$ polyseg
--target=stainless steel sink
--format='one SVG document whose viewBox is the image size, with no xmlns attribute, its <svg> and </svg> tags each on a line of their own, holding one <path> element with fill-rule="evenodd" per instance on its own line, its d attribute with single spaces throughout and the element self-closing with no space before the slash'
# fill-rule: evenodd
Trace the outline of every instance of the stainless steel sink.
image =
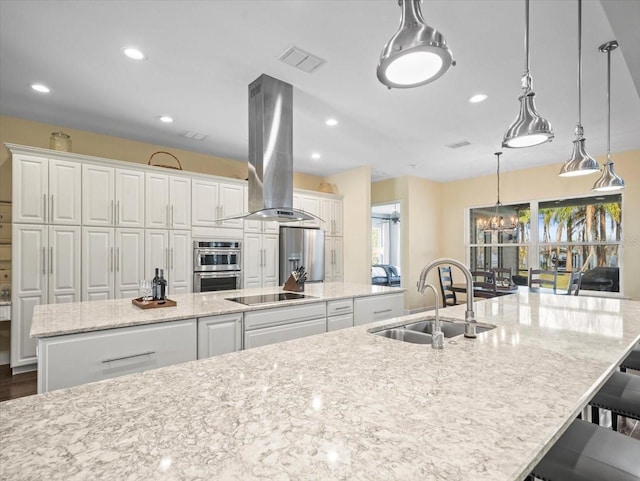
<svg viewBox="0 0 640 481">
<path fill-rule="evenodd" d="M 464 334 L 465 329 L 465 325 L 464 321 L 449 319 L 445 319 L 441 318 L 441 329 L 445 338 L 449 338 L 458 336 Z M 423 320 L 400 327 L 411 331 L 432 335 L 435 324 L 435 317 L 430 317 Z M 476 333 L 482 333 L 493 329 L 497 326 L 490 325 L 478 324 L 476 328 Z"/>
<path fill-rule="evenodd" d="M 402 328 L 392 328 L 374 332 L 373 334 L 401 341 L 419 344 L 431 344 L 432 340 L 432 336 L 426 333 L 409 330 Z"/>
</svg>

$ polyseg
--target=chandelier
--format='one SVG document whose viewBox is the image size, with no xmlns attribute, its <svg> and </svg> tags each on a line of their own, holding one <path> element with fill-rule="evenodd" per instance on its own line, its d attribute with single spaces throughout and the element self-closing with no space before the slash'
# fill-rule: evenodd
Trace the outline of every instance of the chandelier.
<svg viewBox="0 0 640 481">
<path fill-rule="evenodd" d="M 484 219 L 478 219 L 477 223 L 480 230 L 484 232 L 504 232 L 515 231 L 518 226 L 518 220 L 517 216 L 511 215 L 506 218 L 500 210 L 503 210 L 503 206 L 500 200 L 500 156 L 503 152 L 496 152 L 495 154 L 497 158 L 497 201 L 494 209 L 494 213 L 491 217 Z"/>
</svg>

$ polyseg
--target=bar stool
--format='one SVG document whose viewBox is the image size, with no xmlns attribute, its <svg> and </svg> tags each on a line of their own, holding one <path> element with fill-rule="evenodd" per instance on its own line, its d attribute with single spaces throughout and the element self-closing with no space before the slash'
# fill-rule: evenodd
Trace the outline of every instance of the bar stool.
<svg viewBox="0 0 640 481">
<path fill-rule="evenodd" d="M 599 408 L 611 410 L 612 418 L 612 424 L 613 430 L 617 431 L 617 419 L 619 415 L 633 419 L 640 420 L 640 376 L 616 371 L 605 383 L 602 387 L 589 403 L 592 407 L 592 422 L 599 425 Z"/>
<path fill-rule="evenodd" d="M 620 366 L 622 372 L 626 372 L 626 369 L 631 369 L 635 370 L 640 371 L 640 344 L 638 344 L 625 359 Z"/>
<path fill-rule="evenodd" d="M 640 441 L 635 439 L 582 420 L 574 420 L 569 427 L 556 442 L 533 470 L 531 474 L 546 481 L 640 481 Z"/>
</svg>

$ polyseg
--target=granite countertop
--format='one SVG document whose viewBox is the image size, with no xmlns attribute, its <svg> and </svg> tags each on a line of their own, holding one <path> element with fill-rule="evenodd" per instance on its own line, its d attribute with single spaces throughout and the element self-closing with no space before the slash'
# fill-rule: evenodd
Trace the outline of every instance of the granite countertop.
<svg viewBox="0 0 640 481">
<path fill-rule="evenodd" d="M 249 306 L 227 300 L 225 298 L 278 293 L 284 292 L 281 287 L 271 287 L 177 295 L 169 296 L 177 302 L 177 306 L 143 310 L 133 305 L 130 299 L 117 299 L 101 301 L 89 301 L 74 303 L 37 305 L 34 310 L 30 334 L 31 337 L 45 337 L 169 321 L 255 310 L 331 300 L 404 292 L 405 288 L 398 288 L 339 282 L 329 283 L 306 283 L 304 294 L 313 297 Z"/>
<path fill-rule="evenodd" d="M 405 343 L 367 333 L 373 328 L 422 318 L 423 313 L 347 329 L 0 403 L 0 477 L 5 479 L 90 480 L 157 479 L 180 480 L 466 480 L 481 481 L 522 480 L 640 338 L 640 303 L 626 300 L 552 295 L 522 292 L 476 303 L 477 321 L 498 326 L 472 340 L 458 337 L 446 340 L 444 351 L 433 350 L 430 346 Z M 445 309 L 446 316 L 463 319 L 465 305 Z"/>
<path fill-rule="evenodd" d="M 0 307 L 3 306 L 9 306 L 11 305 L 11 301 L 0 301 Z"/>
</svg>

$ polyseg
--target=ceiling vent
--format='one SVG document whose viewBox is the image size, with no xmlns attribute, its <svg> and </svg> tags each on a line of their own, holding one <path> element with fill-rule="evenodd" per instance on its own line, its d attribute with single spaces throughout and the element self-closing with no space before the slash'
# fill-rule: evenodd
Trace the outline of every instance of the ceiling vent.
<svg viewBox="0 0 640 481">
<path fill-rule="evenodd" d="M 457 142 L 447 145 L 448 148 L 453 149 L 457 149 L 463 147 L 465 147 L 471 145 L 471 143 L 470 142 L 466 140 L 462 140 L 462 141 Z"/>
<path fill-rule="evenodd" d="M 191 131 L 185 131 L 185 132 L 181 134 L 181 136 L 191 140 L 201 141 L 205 139 L 207 136 L 206 134 L 203 134 Z"/>
<path fill-rule="evenodd" d="M 307 52 L 306 52 L 295 46 L 291 46 L 278 58 L 285 63 L 305 72 L 311 73 L 326 61 Z"/>
</svg>

